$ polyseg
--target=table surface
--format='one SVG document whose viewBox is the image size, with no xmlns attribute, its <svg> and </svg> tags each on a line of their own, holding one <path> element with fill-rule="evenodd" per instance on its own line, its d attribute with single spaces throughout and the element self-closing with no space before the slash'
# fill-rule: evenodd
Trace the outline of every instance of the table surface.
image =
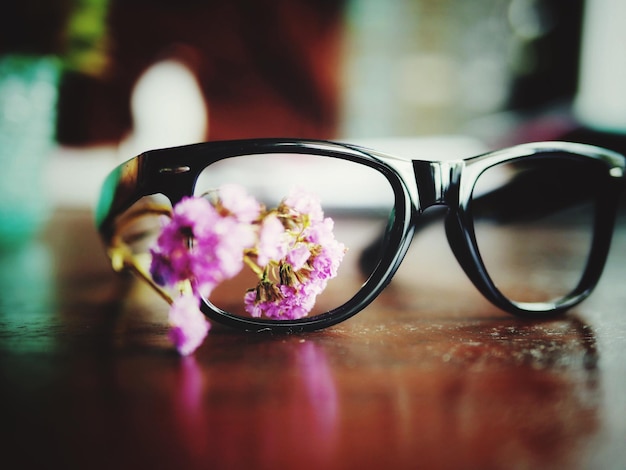
<svg viewBox="0 0 626 470">
<path fill-rule="evenodd" d="M 626 468 L 626 286 L 626 220 L 620 221 L 604 277 L 592 297 L 562 318 L 538 321 L 521 320 L 502 313 L 485 301 L 466 280 L 439 234 L 417 241 L 409 254 L 426 274 L 427 283 L 417 287 L 403 266 L 394 281 L 372 305 L 347 322 L 320 332 L 292 335 L 247 334 L 215 326 L 195 356 L 182 358 L 173 353 L 165 337 L 167 306 L 134 280 L 112 273 L 86 210 L 58 210 L 40 239 L 2 256 L 0 268 L 0 427 L 3 468 L 217 468 L 468 468 L 473 469 Z"/>
</svg>

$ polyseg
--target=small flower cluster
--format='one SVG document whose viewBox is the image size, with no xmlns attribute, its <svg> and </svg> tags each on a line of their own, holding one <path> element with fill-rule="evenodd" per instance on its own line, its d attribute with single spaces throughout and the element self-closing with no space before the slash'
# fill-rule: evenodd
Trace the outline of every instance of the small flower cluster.
<svg viewBox="0 0 626 470">
<path fill-rule="evenodd" d="M 316 197 L 301 190 L 293 190 L 276 208 L 268 210 L 237 185 L 225 185 L 207 197 L 192 197 L 184 199 L 174 207 L 171 219 L 164 225 L 156 244 L 151 248 L 152 260 L 150 273 L 157 284 L 178 289 L 182 295 L 175 299 L 170 310 L 170 338 L 182 355 L 190 354 L 201 344 L 209 330 L 210 325 L 199 310 L 200 297 L 208 298 L 216 286 L 240 273 L 246 265 L 256 274 L 259 280 L 257 285 L 246 292 L 243 297 L 245 309 L 251 316 L 278 319 L 296 319 L 308 315 L 315 303 L 316 298 L 325 288 L 329 279 L 335 277 L 346 248 L 334 238 L 332 218 L 325 218 L 319 201 Z"/>
<path fill-rule="evenodd" d="M 297 319 L 306 316 L 313 308 L 316 298 L 326 287 L 328 280 L 336 276 L 346 248 L 333 237 L 333 219 L 324 217 L 319 201 L 310 194 L 296 190 L 283 200 L 276 210 L 268 213 L 261 224 L 258 246 L 256 250 L 256 262 L 258 267 L 262 268 L 262 275 L 256 288 L 248 291 L 244 297 L 246 311 L 253 317 L 264 316 L 275 319 Z"/>
</svg>

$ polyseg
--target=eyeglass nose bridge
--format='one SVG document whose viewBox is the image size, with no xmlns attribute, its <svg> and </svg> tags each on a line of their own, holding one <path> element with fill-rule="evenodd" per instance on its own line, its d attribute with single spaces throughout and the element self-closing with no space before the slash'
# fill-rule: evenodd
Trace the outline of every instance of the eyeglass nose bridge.
<svg viewBox="0 0 626 470">
<path fill-rule="evenodd" d="M 432 206 L 437 205 L 445 205 L 449 207 L 453 207 L 457 205 L 459 201 L 459 189 L 460 175 L 465 162 L 461 161 L 430 161 L 414 160 L 413 164 L 419 199 L 418 205 L 418 209 L 420 213 Z"/>
<path fill-rule="evenodd" d="M 478 290 L 489 299 L 499 300 L 498 294 L 489 283 L 484 281 L 486 275 L 481 263 L 477 262 L 479 256 L 475 249 L 475 243 L 472 242 L 464 207 L 465 202 L 461 195 L 461 174 L 466 162 L 460 160 L 447 162 L 435 161 L 413 161 L 419 197 L 419 209 L 420 215 L 429 208 L 434 206 L 447 207 L 447 213 L 444 220 L 446 237 L 450 248 L 460 266 Z"/>
</svg>

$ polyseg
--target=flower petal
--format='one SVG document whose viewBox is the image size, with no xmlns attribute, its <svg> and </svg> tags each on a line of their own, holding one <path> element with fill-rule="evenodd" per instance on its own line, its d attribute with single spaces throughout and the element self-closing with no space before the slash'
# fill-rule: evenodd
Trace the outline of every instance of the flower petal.
<svg viewBox="0 0 626 470">
<path fill-rule="evenodd" d="M 168 336 L 180 354 L 185 356 L 194 352 L 203 342 L 210 328 L 210 324 L 200 310 L 198 298 L 193 295 L 186 294 L 176 298 L 171 306 L 169 313 L 170 330 Z"/>
</svg>

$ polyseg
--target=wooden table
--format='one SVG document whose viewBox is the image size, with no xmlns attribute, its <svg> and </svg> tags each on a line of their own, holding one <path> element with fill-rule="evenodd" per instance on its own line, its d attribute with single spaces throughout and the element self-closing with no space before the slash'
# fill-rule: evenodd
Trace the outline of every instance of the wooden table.
<svg viewBox="0 0 626 470">
<path fill-rule="evenodd" d="M 402 268 L 394 282 L 373 305 L 347 322 L 321 332 L 289 336 L 239 333 L 215 326 L 194 357 L 181 358 L 173 354 L 164 334 L 166 306 L 138 283 L 112 274 L 86 211 L 59 210 L 40 240 L 3 256 L 0 268 L 0 460 L 2 468 L 156 469 L 419 468 L 481 469 L 626 468 L 626 220 L 621 222 L 603 280 L 592 297 L 565 317 L 543 321 L 523 321 L 502 313 L 484 301 L 461 273 L 441 236 L 419 239 L 409 255 L 410 272 Z M 424 283 L 415 284 L 415 265 L 426 274 Z"/>
</svg>

